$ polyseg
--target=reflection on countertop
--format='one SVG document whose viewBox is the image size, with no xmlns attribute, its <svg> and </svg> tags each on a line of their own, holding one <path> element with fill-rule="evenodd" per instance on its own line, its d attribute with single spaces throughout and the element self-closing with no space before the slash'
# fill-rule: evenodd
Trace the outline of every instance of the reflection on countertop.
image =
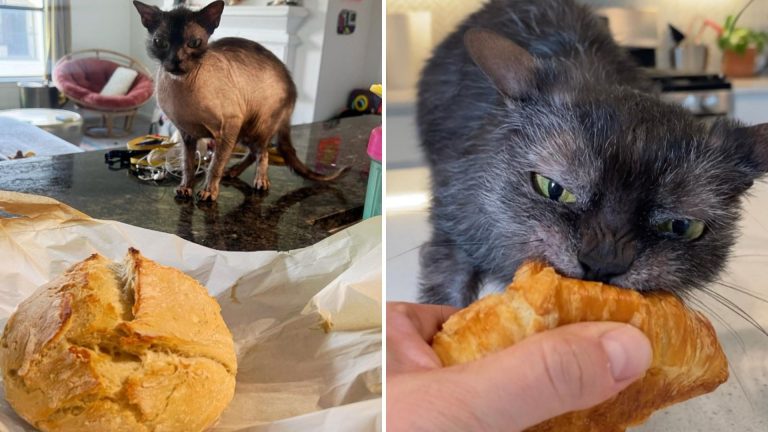
<svg viewBox="0 0 768 432">
<path fill-rule="evenodd" d="M 292 136 L 298 155 L 309 167 L 322 173 L 329 173 L 342 166 L 350 166 L 349 172 L 333 182 L 321 183 L 303 179 L 284 166 L 269 166 L 271 189 L 266 192 L 256 192 L 250 187 L 256 166 L 252 166 L 237 179 L 223 181 L 218 201 L 214 204 L 175 200 L 176 179 L 155 182 L 140 180 L 126 169 L 115 171 L 108 169 L 104 162 L 104 152 L 99 151 L 4 162 L 0 163 L 0 189 L 48 196 L 61 201 L 95 218 L 113 220 L 153 230 L 172 233 L 199 244 L 221 250 L 251 251 L 256 250 L 287 250 L 308 246 L 328 236 L 340 228 L 361 219 L 369 169 L 366 147 L 371 130 L 382 123 L 379 115 L 344 119 L 334 124 L 316 123 L 292 127 Z"/>
</svg>

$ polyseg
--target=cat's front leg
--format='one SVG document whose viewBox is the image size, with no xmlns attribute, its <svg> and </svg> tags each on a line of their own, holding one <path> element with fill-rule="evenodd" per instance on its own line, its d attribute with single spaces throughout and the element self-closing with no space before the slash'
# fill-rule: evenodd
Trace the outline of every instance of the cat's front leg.
<svg viewBox="0 0 768 432">
<path fill-rule="evenodd" d="M 182 179 L 180 184 L 176 190 L 176 197 L 185 199 L 193 197 L 193 188 L 196 168 L 197 138 L 194 137 L 188 134 L 182 133 Z"/>
<path fill-rule="evenodd" d="M 267 172 L 269 159 L 268 150 L 266 146 L 265 146 L 260 149 L 258 156 L 257 154 L 258 162 L 255 178 L 254 176 L 253 186 L 257 190 L 268 190 L 270 186 L 270 183 Z"/>
<path fill-rule="evenodd" d="M 223 133 L 222 135 L 214 137 L 216 144 L 213 156 L 209 167 L 206 174 L 205 187 L 196 194 L 199 201 L 214 201 L 218 198 L 220 182 L 224 174 L 225 169 L 237 141 L 237 133 Z M 232 129 L 239 130 L 239 127 Z"/>
<path fill-rule="evenodd" d="M 421 247 L 420 266 L 420 282 L 421 288 L 419 298 L 420 302 L 425 303 L 450 305 L 456 307 L 465 307 L 478 298 L 480 279 L 469 258 L 459 247 L 459 243 L 449 237 L 435 231 L 431 240 Z"/>
</svg>

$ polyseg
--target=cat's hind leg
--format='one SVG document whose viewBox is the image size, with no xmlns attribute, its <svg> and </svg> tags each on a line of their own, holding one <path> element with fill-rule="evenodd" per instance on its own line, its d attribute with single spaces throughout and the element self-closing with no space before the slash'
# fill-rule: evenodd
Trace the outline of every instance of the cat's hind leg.
<svg viewBox="0 0 768 432">
<path fill-rule="evenodd" d="M 198 201 L 214 201 L 218 198 L 220 182 L 224 174 L 225 169 L 237 141 L 237 137 L 240 130 L 240 123 L 233 124 L 228 124 L 222 132 L 214 135 L 213 137 L 216 143 L 214 153 L 206 174 L 205 187 L 201 190 L 197 194 Z"/>
<path fill-rule="evenodd" d="M 264 125 L 256 125 L 257 130 L 252 131 L 251 135 L 248 139 L 248 146 L 257 164 L 255 174 L 252 185 L 257 190 L 268 190 L 270 186 L 270 182 L 268 177 L 269 155 L 268 149 L 271 138 L 276 132 L 274 127 L 264 131 Z"/>
<path fill-rule="evenodd" d="M 258 163 L 253 183 L 254 188 L 258 190 L 266 190 L 270 188 L 270 183 L 267 172 L 269 159 L 268 148 L 268 140 L 259 150 L 257 158 L 258 159 Z"/>
<path fill-rule="evenodd" d="M 227 169 L 224 174 L 224 178 L 236 178 L 240 176 L 257 158 L 254 154 L 253 146 L 246 142 L 242 142 L 248 149 L 248 153 L 241 161 Z"/>
<path fill-rule="evenodd" d="M 193 195 L 193 189 L 195 176 L 196 166 L 197 143 L 198 139 L 189 134 L 181 133 L 182 139 L 182 179 L 180 184 L 176 189 L 176 198 L 191 198 Z"/>
<path fill-rule="evenodd" d="M 469 258 L 458 246 L 456 242 L 449 237 L 435 231 L 431 240 L 422 246 L 420 260 L 421 267 L 420 274 L 420 283 L 421 287 L 419 301 L 423 303 L 450 305 L 456 307 L 465 307 L 478 298 L 480 279 Z"/>
</svg>

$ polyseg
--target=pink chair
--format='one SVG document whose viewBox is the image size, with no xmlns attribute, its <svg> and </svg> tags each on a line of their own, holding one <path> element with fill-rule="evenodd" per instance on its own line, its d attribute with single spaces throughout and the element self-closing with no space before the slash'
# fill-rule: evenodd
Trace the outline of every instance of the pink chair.
<svg viewBox="0 0 768 432">
<path fill-rule="evenodd" d="M 99 137 L 125 136 L 130 133 L 138 108 L 150 99 L 155 88 L 149 70 L 135 59 L 112 51 L 96 49 L 72 52 L 60 59 L 55 66 L 53 73 L 54 84 L 65 96 L 74 101 L 77 108 L 98 112 L 102 118 L 102 125 L 86 128 L 85 133 L 90 136 Z M 135 70 L 138 74 L 127 94 L 120 96 L 106 96 L 99 94 L 116 69 L 121 66 Z M 114 136 L 114 117 L 125 117 L 123 128 L 124 133 Z"/>
</svg>

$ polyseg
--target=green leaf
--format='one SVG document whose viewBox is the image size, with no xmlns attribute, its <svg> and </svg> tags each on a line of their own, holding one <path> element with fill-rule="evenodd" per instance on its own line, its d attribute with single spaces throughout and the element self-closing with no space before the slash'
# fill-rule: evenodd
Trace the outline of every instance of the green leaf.
<svg viewBox="0 0 768 432">
<path fill-rule="evenodd" d="M 724 28 L 725 31 L 728 32 L 732 31 L 733 27 L 735 24 L 733 15 L 728 15 L 726 18 Z"/>
</svg>

